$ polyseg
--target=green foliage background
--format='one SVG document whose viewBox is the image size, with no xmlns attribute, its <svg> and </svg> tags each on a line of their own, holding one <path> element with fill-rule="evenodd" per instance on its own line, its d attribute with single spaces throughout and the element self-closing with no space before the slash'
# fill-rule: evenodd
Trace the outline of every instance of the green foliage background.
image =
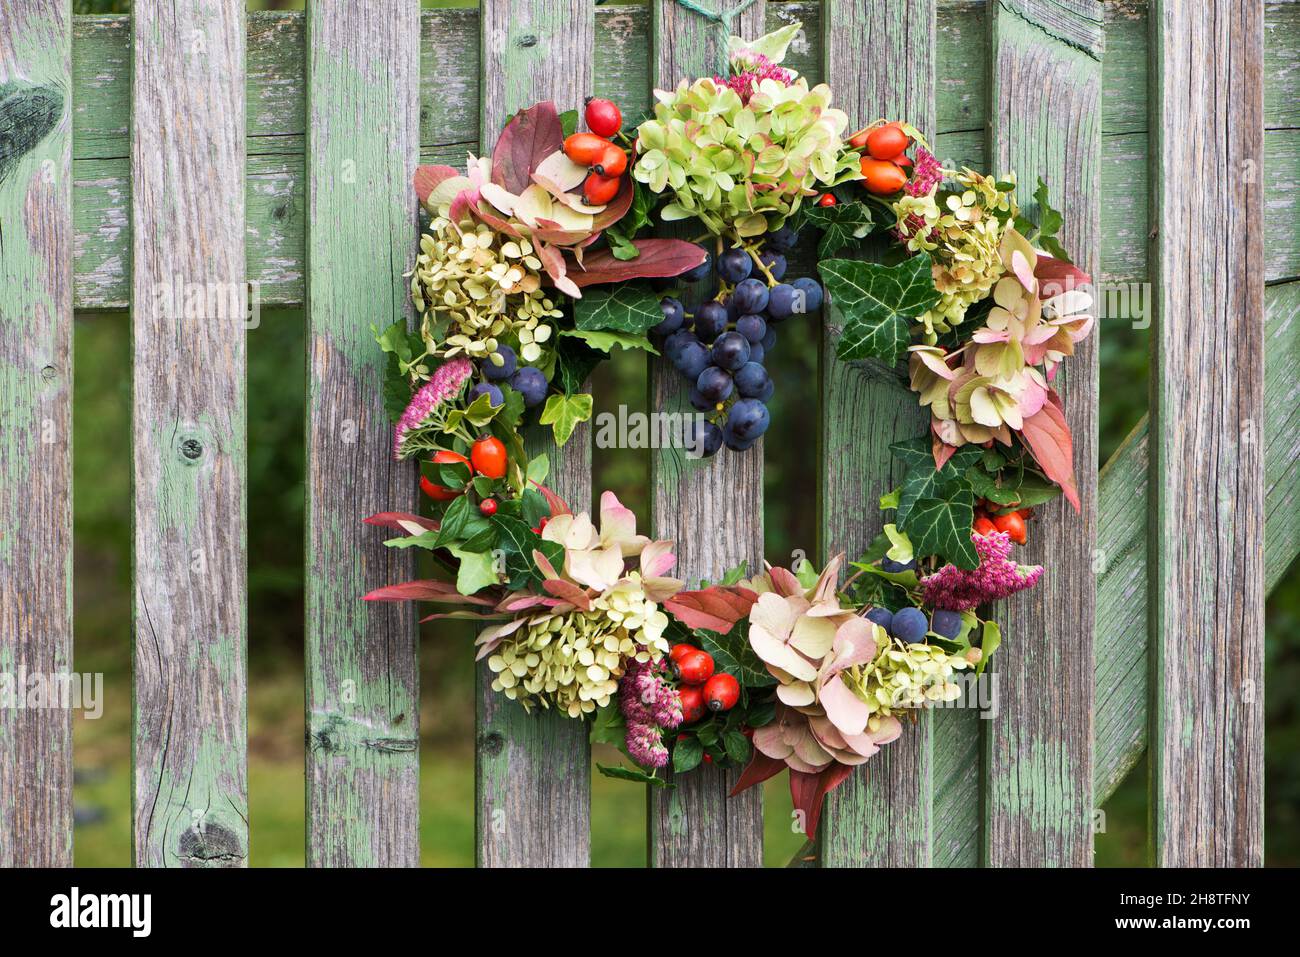
<svg viewBox="0 0 1300 957">
<path fill-rule="evenodd" d="M 304 376 L 285 372 L 305 368 L 305 327 L 301 311 L 264 311 L 260 327 L 248 333 L 249 776 L 252 861 L 253 866 L 289 866 L 303 863 L 303 466 Z M 76 862 L 83 866 L 126 865 L 130 860 L 131 603 L 130 598 L 130 329 L 124 314 L 79 315 L 75 329 L 74 443 L 76 669 L 105 674 L 105 715 L 99 720 L 76 719 L 75 742 L 77 819 Z M 473 864 L 473 675 L 468 630 L 444 627 L 426 633 L 421 650 L 422 853 L 428 865 Z M 815 552 L 817 329 L 793 320 L 780 327 L 781 341 L 769 363 L 778 384 L 767 447 L 765 522 L 768 557 L 779 562 L 797 548 Z M 1300 864 L 1300 764 L 1300 725 L 1295 688 L 1300 686 L 1300 576 L 1295 565 L 1268 602 L 1267 692 L 1267 859 L 1270 864 Z M 1106 460 L 1147 409 L 1148 333 L 1118 319 L 1101 322 L 1101 462 Z M 644 798 L 641 787 L 594 776 L 592 861 L 599 865 L 637 865 L 645 860 Z M 1105 831 L 1097 836 L 1097 861 L 1104 866 L 1145 864 L 1146 773 L 1143 762 L 1106 806 Z M 646 367 L 641 355 L 616 350 L 594 379 L 598 411 L 646 407 Z M 595 488 L 611 488 L 640 515 L 647 515 L 648 452 L 596 450 Z M 766 792 L 768 864 L 783 865 L 802 843 L 790 830 L 790 800 L 782 779 L 770 782 Z M 75 0 L 76 12 L 126 12 L 128 0 Z M 301 1 L 255 6 L 301 10 Z"/>
</svg>

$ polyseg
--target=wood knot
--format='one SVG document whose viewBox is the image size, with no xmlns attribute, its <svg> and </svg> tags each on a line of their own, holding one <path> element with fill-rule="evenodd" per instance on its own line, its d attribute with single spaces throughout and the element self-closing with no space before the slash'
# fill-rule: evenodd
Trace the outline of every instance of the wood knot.
<svg viewBox="0 0 1300 957">
<path fill-rule="evenodd" d="M 204 451 L 202 443 L 196 438 L 192 437 L 188 437 L 181 440 L 179 444 L 180 455 L 186 460 L 191 463 L 195 462 L 201 458 Z"/>
<path fill-rule="evenodd" d="M 481 736 L 481 749 L 483 753 L 490 757 L 495 757 L 500 755 L 504 749 L 505 740 L 501 734 L 496 732 L 491 732 Z"/>
<path fill-rule="evenodd" d="M 245 855 L 240 837 L 223 825 L 216 823 L 204 823 L 190 828 L 183 832 L 179 839 L 179 855 L 184 866 L 197 867 L 238 865 L 243 862 Z"/>
<path fill-rule="evenodd" d="M 535 46 L 538 42 L 538 37 L 535 35 L 529 34 L 523 36 L 518 39 L 517 44 L 520 47 L 526 48 Z"/>
<path fill-rule="evenodd" d="M 52 383 L 58 378 L 58 370 L 52 365 L 48 365 L 43 367 L 40 374 L 42 379 L 47 383 Z"/>
</svg>

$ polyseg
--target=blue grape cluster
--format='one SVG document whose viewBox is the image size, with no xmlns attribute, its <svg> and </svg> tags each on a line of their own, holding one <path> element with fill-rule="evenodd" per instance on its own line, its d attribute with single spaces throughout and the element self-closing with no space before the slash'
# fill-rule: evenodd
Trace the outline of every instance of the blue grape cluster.
<svg viewBox="0 0 1300 957">
<path fill-rule="evenodd" d="M 716 454 L 723 445 L 735 451 L 748 450 L 769 427 L 770 415 L 767 405 L 775 389 L 764 362 L 778 340 L 775 326 L 794 315 L 819 310 L 823 300 L 822 287 L 813 279 L 801 278 L 789 283 L 781 281 L 787 269 L 786 255 L 797 239 L 796 234 L 787 228 L 771 233 L 759 258 L 777 284 L 770 286 L 746 249 L 728 249 L 715 259 L 706 253 L 705 262 L 678 278 L 687 283 L 701 282 L 714 272 L 731 292 L 719 299 L 706 301 L 688 313 L 680 300 L 668 296 L 661 301 L 664 319 L 650 331 L 665 356 L 691 385 L 690 404 L 698 411 L 711 414 L 698 433 L 688 437 L 688 446 L 704 456 Z"/>
</svg>

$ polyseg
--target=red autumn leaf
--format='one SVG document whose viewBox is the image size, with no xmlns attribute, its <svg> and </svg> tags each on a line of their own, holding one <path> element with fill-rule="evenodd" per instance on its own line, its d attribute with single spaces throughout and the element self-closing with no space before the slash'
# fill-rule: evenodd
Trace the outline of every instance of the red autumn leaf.
<svg viewBox="0 0 1300 957">
<path fill-rule="evenodd" d="M 751 761 L 746 767 L 730 792 L 728 796 L 735 796 L 752 786 L 763 782 L 776 775 L 786 768 L 786 762 L 772 758 L 755 749 L 752 753 Z"/>
<path fill-rule="evenodd" d="M 545 485 L 534 481 L 532 483 L 540 492 L 546 500 L 552 517 L 563 514 L 571 514 L 571 508 L 565 501 Z"/>
<path fill-rule="evenodd" d="M 454 583 L 435 580 L 415 580 L 399 584 L 382 587 L 371 591 L 362 597 L 367 601 L 429 601 L 456 604 L 466 604 L 492 606 L 494 601 L 486 598 L 462 595 L 457 591 Z"/>
<path fill-rule="evenodd" d="M 1039 281 L 1043 298 L 1051 298 L 1064 291 L 1082 288 L 1091 284 L 1091 276 L 1071 263 L 1043 254 L 1038 254 L 1034 274 Z"/>
<path fill-rule="evenodd" d="M 664 603 L 665 609 L 681 622 L 691 629 L 703 629 L 722 634 L 728 633 L 738 620 L 747 616 L 759 596 L 754 591 L 738 586 L 713 586 L 703 590 L 679 592 Z"/>
<path fill-rule="evenodd" d="M 609 249 L 602 249 L 584 257 L 582 267 L 571 273 L 570 277 L 579 287 L 642 278 L 657 278 L 677 276 L 701 264 L 706 259 L 706 253 L 700 246 L 682 240 L 666 239 L 642 239 L 633 241 L 640 253 L 634 260 L 617 260 Z"/>
<path fill-rule="evenodd" d="M 562 125 L 554 103 L 546 100 L 516 114 L 507 125 L 499 137 L 492 156 L 492 181 L 517 196 L 531 184 L 531 174 L 545 158 L 563 147 L 563 134 Z"/>
<path fill-rule="evenodd" d="M 820 772 L 815 774 L 790 770 L 790 784 L 793 803 L 796 809 L 803 812 L 806 837 L 814 840 L 825 796 L 847 778 L 853 769 L 848 766 L 834 762 Z"/>
<path fill-rule="evenodd" d="M 425 529 L 436 531 L 440 524 L 432 519 L 410 513 L 398 512 L 381 512 L 364 519 L 365 523 L 370 525 L 389 528 L 401 531 L 409 531 L 400 523 L 405 522 L 416 524 Z"/>
<path fill-rule="evenodd" d="M 414 176 L 414 184 L 417 196 L 422 203 L 427 201 L 430 194 L 440 183 L 452 177 L 462 175 L 459 171 L 449 166 L 443 165 L 423 165 L 416 168 Z"/>
<path fill-rule="evenodd" d="M 1078 511 L 1082 510 L 1073 470 L 1073 451 L 1072 436 L 1061 409 L 1055 400 L 1045 403 L 1037 413 L 1024 419 L 1020 435 L 1046 476 L 1061 486 L 1064 495 Z M 1053 398 L 1055 393 L 1050 393 L 1048 398 Z"/>
</svg>

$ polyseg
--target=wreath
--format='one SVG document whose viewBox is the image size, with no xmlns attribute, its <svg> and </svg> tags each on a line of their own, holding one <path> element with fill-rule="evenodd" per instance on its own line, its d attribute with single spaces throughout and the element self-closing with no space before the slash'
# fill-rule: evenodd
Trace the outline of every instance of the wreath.
<svg viewBox="0 0 1300 957">
<path fill-rule="evenodd" d="M 628 131 L 615 103 L 588 99 L 584 119 L 542 102 L 512 117 L 489 159 L 470 156 L 466 172 L 426 165 L 414 177 L 426 219 L 410 290 L 421 322 L 414 332 L 401 320 L 376 336 L 389 358 L 388 396 L 397 458 L 418 457 L 433 516 L 384 512 L 366 521 L 401 533 L 386 544 L 430 550 L 448 574 L 376 589 L 365 598 L 455 605 L 431 616 L 483 619 L 476 644 L 493 675 L 492 688 L 523 705 L 589 721 L 591 739 L 619 746 L 633 766 L 599 767 L 604 774 L 666 787 L 702 763 L 743 767 L 736 792 L 789 769 L 792 797 L 813 837 L 825 794 L 901 732 L 920 707 L 960 698 L 962 673 L 980 675 L 1001 642 L 1001 630 L 978 609 L 1037 583 L 1045 570 L 1013 561 L 1035 507 L 1062 493 L 1078 509 L 1070 433 L 1052 380 L 1092 324 L 1089 277 L 1073 265 L 1057 239 L 1062 221 L 1039 180 L 1034 223 L 1016 206 L 1014 178 L 944 168 L 915 127 L 883 118 L 852 134 L 827 85 L 812 86 L 781 63 L 799 23 L 753 41 L 731 38 L 728 75 L 684 80 Z M 679 438 L 692 456 L 745 451 L 767 430 L 773 384 L 763 364 L 781 322 L 821 308 L 825 294 L 836 312 L 839 360 L 907 366 L 909 385 L 932 417 L 928 433 L 890 447 L 906 466 L 903 481 L 878 503 L 890 520 L 858 560 L 734 571 L 694 590 L 672 576 L 675 544 L 638 535 L 635 515 L 605 491 L 597 522 L 547 488 L 548 458 L 526 454 L 520 430 L 536 420 L 562 445 L 593 408 L 583 383 L 614 346 L 660 354 L 688 380 L 696 415 Z M 805 232 L 817 232 L 819 277 L 786 280 L 786 254 Z M 647 235 L 679 219 L 705 230 L 693 240 Z M 689 310 L 664 284 L 708 290 Z M 867 244 L 869 258 L 835 258 Z"/>
</svg>

